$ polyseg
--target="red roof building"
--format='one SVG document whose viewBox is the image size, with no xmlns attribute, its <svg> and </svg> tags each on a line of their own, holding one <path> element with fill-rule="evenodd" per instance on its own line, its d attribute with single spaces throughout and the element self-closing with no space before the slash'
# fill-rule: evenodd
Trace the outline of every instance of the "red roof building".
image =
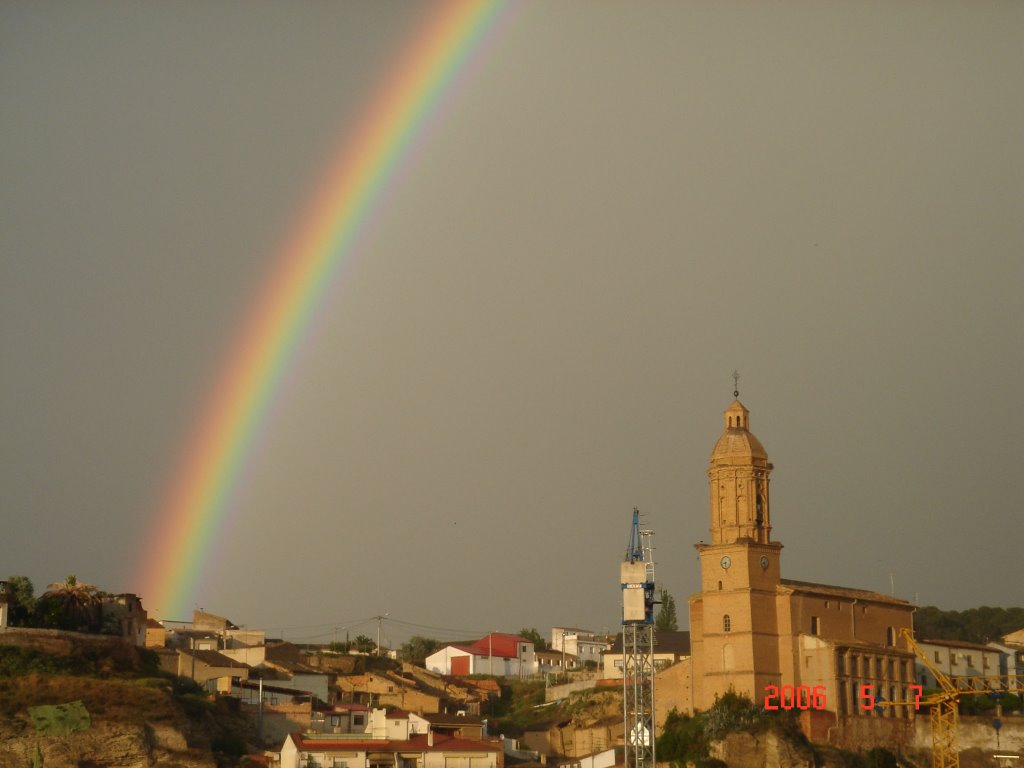
<svg viewBox="0 0 1024 768">
<path fill-rule="evenodd" d="M 494 632 L 469 645 L 448 645 L 425 659 L 425 665 L 428 670 L 444 675 L 462 676 L 476 674 L 492 675 L 499 677 L 520 677 L 537 673 L 537 663 L 532 642 L 517 635 Z"/>
<path fill-rule="evenodd" d="M 297 732 L 288 735 L 281 750 L 281 768 L 303 768 L 312 759 L 314 763 L 323 766 L 345 763 L 352 766 L 367 766 L 373 768 L 442 768 L 454 758 L 460 758 L 459 763 L 470 768 L 503 768 L 503 751 L 500 740 L 479 741 L 431 733 L 413 736 L 403 740 L 355 738 L 342 738 L 337 735 L 319 734 L 305 734 Z"/>
</svg>

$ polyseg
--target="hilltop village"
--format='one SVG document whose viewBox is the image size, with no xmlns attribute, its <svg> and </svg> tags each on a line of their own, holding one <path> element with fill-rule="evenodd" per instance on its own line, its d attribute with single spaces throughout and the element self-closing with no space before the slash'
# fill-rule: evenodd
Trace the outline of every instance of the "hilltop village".
<svg viewBox="0 0 1024 768">
<path fill-rule="evenodd" d="M 393 650 L 364 635 L 345 643 L 303 644 L 268 637 L 264 630 L 242 627 L 220 615 L 197 609 L 188 623 L 149 619 L 138 595 L 103 595 L 71 578 L 50 588 L 29 613 L 23 581 L 0 582 L 0 659 L 5 659 L 7 731 L 0 733 L 0 767 L 29 764 L 38 752 L 44 764 L 193 765 L 234 764 L 242 757 L 253 765 L 365 768 L 500 768 L 507 764 L 552 764 L 604 768 L 623 763 L 623 639 L 578 627 L 553 627 L 548 631 L 495 632 L 446 644 L 418 637 Z M 807 743 L 856 752 L 880 748 L 906 753 L 933 748 L 928 719 L 920 704 L 955 679 L 964 699 L 992 693 L 1003 753 L 1024 751 L 1024 718 L 1020 714 L 1019 682 L 1024 676 L 1024 627 L 984 643 L 913 636 L 915 607 L 905 600 L 867 590 L 784 578 L 782 543 L 772 538 L 771 462 L 751 430 L 749 410 L 737 398 L 729 405 L 709 462 L 709 541 L 697 543 L 701 590 L 688 599 L 689 630 L 677 630 L 674 619 L 661 614 L 653 651 L 655 733 L 736 699 L 758 718 L 769 711 L 788 714 L 804 745 L 785 758 L 777 744 L 769 761 L 764 742 L 754 748 L 724 739 L 705 757 L 743 766 L 808 764 Z M 16 678 L 33 671 L 132 680 L 210 717 L 215 710 L 246 724 L 229 733 L 186 725 L 178 710 L 138 710 L 136 735 L 126 737 L 118 755 L 83 757 L 74 750 L 109 749 L 120 740 L 89 736 L 104 727 L 105 706 L 88 687 L 75 689 L 75 702 L 37 679 L 19 689 Z M 992 729 L 963 721 L 958 750 L 992 750 Z M 195 746 L 205 737 L 207 757 Z"/>
</svg>

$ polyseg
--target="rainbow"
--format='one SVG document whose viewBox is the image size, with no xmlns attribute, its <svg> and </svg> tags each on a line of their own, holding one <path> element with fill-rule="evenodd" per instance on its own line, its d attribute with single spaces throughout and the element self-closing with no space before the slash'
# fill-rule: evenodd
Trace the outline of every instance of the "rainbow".
<svg viewBox="0 0 1024 768">
<path fill-rule="evenodd" d="M 185 445 L 183 456 L 160 503 L 155 525 L 144 548 L 135 583 L 151 612 L 165 618 L 186 618 L 203 582 L 241 473 L 303 337 L 359 237 L 431 115 L 435 113 L 460 72 L 496 26 L 505 5 L 497 0 L 447 0 L 430 6 L 425 19 L 331 163 L 318 189 L 275 261 L 268 279 L 250 309 L 240 333 Z"/>
</svg>

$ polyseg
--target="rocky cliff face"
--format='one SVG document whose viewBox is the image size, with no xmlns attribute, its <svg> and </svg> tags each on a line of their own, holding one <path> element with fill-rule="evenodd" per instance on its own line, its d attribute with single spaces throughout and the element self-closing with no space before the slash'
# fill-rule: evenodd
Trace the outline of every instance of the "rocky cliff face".
<svg viewBox="0 0 1024 768">
<path fill-rule="evenodd" d="M 813 768 L 814 764 L 813 756 L 808 748 L 796 744 L 772 732 L 754 734 L 740 733 L 729 734 L 724 740 L 712 743 L 710 756 L 723 762 L 730 768 Z"/>
<path fill-rule="evenodd" d="M 123 768 L 216 768 L 216 763 L 209 752 L 188 749 L 184 734 L 172 727 L 127 724 L 98 720 L 87 729 L 64 736 L 39 736 L 22 732 L 15 733 L 0 726 L 0 768 L 24 768 L 32 765 L 38 749 L 42 766 L 90 768 L 104 766 Z"/>
</svg>

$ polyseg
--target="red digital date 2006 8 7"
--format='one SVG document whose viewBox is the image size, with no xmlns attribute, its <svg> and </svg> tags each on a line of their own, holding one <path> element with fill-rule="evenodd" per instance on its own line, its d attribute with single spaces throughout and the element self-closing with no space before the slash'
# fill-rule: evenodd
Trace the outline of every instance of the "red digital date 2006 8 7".
<svg viewBox="0 0 1024 768">
<path fill-rule="evenodd" d="M 768 685 L 765 689 L 764 710 L 790 710 L 794 709 L 806 710 L 811 709 L 822 710 L 827 708 L 826 687 L 821 685 L 815 687 L 786 685 L 782 686 Z M 864 684 L 859 687 L 860 708 L 867 711 L 874 709 L 878 706 L 874 693 L 874 685 Z M 915 691 L 914 700 L 915 711 L 919 708 L 923 688 L 919 685 L 908 685 L 908 690 Z"/>
</svg>

